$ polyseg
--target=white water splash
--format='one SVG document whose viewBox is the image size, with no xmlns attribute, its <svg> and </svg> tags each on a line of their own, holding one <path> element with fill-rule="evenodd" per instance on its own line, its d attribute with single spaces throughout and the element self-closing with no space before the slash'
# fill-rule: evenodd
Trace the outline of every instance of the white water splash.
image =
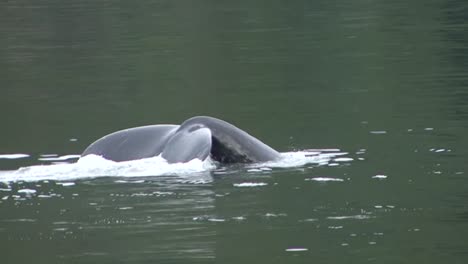
<svg viewBox="0 0 468 264">
<path fill-rule="evenodd" d="M 341 157 L 343 158 L 337 158 L 333 160 L 336 162 L 348 162 L 353 161 L 353 158 L 345 157 Z"/>
<path fill-rule="evenodd" d="M 76 159 L 80 158 L 80 155 L 66 155 L 62 156 L 58 156 L 51 157 L 53 156 L 46 157 L 42 157 L 37 160 L 44 161 L 66 161 L 72 159 Z"/>
<path fill-rule="evenodd" d="M 292 152 L 287 152 L 281 153 L 281 159 L 274 161 L 267 162 L 263 163 L 258 163 L 250 165 L 249 168 L 257 168 L 263 171 L 267 170 L 269 168 L 285 168 L 300 167 L 309 164 L 322 165 L 326 165 L 330 164 L 333 159 L 340 156 L 347 155 L 347 152 L 341 152 L 337 149 L 326 149 L 322 151 L 313 149 L 315 150 L 311 150 Z M 341 158 L 345 161 L 349 161 L 353 159 L 347 158 Z"/>
<path fill-rule="evenodd" d="M 70 186 L 74 186 L 76 184 L 73 182 L 63 182 L 59 183 L 56 184 L 66 187 Z"/>
<path fill-rule="evenodd" d="M 304 180 L 309 181 L 327 182 L 343 182 L 344 180 L 340 178 L 321 177 L 316 177 L 312 178 L 307 178 Z"/>
<path fill-rule="evenodd" d="M 308 251 L 308 248 L 289 248 L 284 251 L 288 252 L 301 252 Z"/>
<path fill-rule="evenodd" d="M 21 189 L 17 191 L 18 193 L 33 194 L 37 192 L 36 190 L 32 189 Z"/>
<path fill-rule="evenodd" d="M 133 177 L 188 174 L 206 171 L 215 167 L 214 163 L 209 160 L 203 161 L 196 159 L 186 163 L 169 164 L 166 160 L 159 156 L 145 159 L 121 162 L 114 162 L 95 155 L 89 155 L 82 158 L 75 163 L 70 163 L 24 167 L 14 171 L 0 171 L 0 182 L 35 181 L 47 180 L 66 181 L 85 178 L 106 177 L 116 176 L 121 177 Z"/>
<path fill-rule="evenodd" d="M 114 162 L 95 155 L 89 155 L 80 159 L 76 162 L 72 163 L 71 159 L 77 158 L 77 155 L 67 155 L 63 156 L 53 155 L 41 155 L 39 161 L 49 161 L 55 163 L 48 165 L 39 165 L 24 167 L 11 171 L 0 171 L 0 182 L 16 182 L 21 181 L 30 182 L 46 180 L 62 181 L 64 186 L 70 186 L 74 185 L 68 181 L 88 178 L 105 177 L 133 177 L 166 176 L 172 175 L 183 176 L 188 176 L 208 172 L 208 173 L 215 169 L 217 164 L 210 159 L 203 161 L 197 159 L 184 163 L 169 164 L 165 159 L 159 156 L 145 159 L 121 162 Z M 349 153 L 339 151 L 338 149 L 328 150 L 318 150 L 290 152 L 281 153 L 281 159 L 269 162 L 253 164 L 247 166 L 247 172 L 256 172 L 269 173 L 276 168 L 285 168 L 300 167 L 308 164 L 319 165 L 328 165 L 339 156 L 347 155 Z M 59 160 L 64 162 L 57 163 Z"/>
<path fill-rule="evenodd" d="M 236 183 L 232 185 L 235 187 L 257 187 L 269 185 L 267 183 L 261 182 L 244 182 L 242 183 Z"/>
<path fill-rule="evenodd" d="M 0 159 L 17 159 L 26 158 L 30 156 L 31 155 L 25 154 L 0 154 Z"/>
<path fill-rule="evenodd" d="M 372 216 L 366 215 L 358 214 L 360 215 L 341 216 L 333 216 L 327 217 L 327 219 L 334 220 L 338 220 L 355 219 L 360 220 L 372 218 L 370 217 Z"/>
</svg>

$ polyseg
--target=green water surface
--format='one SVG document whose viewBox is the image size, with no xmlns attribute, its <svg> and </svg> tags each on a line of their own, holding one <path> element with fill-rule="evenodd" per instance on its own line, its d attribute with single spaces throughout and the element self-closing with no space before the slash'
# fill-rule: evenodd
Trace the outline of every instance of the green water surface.
<svg viewBox="0 0 468 264">
<path fill-rule="evenodd" d="M 305 166 L 261 172 L 232 168 L 225 174 L 210 173 L 213 181 L 202 183 L 178 181 L 174 175 L 131 179 L 109 177 L 75 180 L 72 187 L 52 181 L 0 183 L 0 263 L 403 263 L 468 263 L 468 123 L 468 4 L 461 0 L 407 1 L 360 0 L 352 1 L 162 1 L 12 0 L 0 2 L 0 154 L 27 153 L 29 158 L 10 160 L 0 158 L 0 170 L 15 170 L 21 167 L 45 163 L 37 159 L 44 154 L 78 154 L 96 138 L 119 129 L 148 124 L 179 123 L 194 115 L 210 115 L 232 122 L 282 152 L 318 148 L 337 148 L 354 159 L 337 165 Z M 344 181 L 310 181 L 315 177 L 339 178 Z M 265 183 L 255 187 L 235 187 L 242 182 Z M 35 194 L 17 193 L 24 188 L 38 190 Z"/>
</svg>

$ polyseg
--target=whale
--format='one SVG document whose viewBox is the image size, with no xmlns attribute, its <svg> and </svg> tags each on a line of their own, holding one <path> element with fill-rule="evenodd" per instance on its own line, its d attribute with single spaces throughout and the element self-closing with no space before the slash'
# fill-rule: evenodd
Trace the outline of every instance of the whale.
<svg viewBox="0 0 468 264">
<path fill-rule="evenodd" d="M 89 145 L 80 156 L 82 157 L 92 154 L 100 156 L 106 159 L 118 162 L 135 160 L 153 157 L 161 155 L 169 163 L 184 163 L 196 159 L 204 161 L 209 158 L 214 161 L 224 164 L 245 163 L 258 163 L 278 160 L 281 156 L 276 150 L 237 127 L 223 120 L 207 116 L 196 116 L 186 120 L 181 125 L 167 124 L 149 125 L 125 129 L 106 135 Z"/>
</svg>

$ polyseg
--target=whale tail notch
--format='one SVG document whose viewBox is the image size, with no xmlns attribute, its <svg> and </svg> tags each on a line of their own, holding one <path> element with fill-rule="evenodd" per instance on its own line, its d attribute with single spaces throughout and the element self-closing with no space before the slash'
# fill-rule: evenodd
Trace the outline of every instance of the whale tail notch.
<svg viewBox="0 0 468 264">
<path fill-rule="evenodd" d="M 185 129 L 181 131 L 176 132 L 172 138 L 168 141 L 162 153 L 162 157 L 170 163 L 182 163 L 187 162 L 194 159 L 205 160 L 210 154 L 212 146 L 212 138 L 211 131 L 207 128 L 199 126 L 189 129 Z"/>
</svg>

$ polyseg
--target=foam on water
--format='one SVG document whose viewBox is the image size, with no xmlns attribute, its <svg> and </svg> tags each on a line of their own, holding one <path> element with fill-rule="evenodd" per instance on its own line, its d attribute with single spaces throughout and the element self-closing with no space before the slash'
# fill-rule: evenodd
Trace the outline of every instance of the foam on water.
<svg viewBox="0 0 468 264">
<path fill-rule="evenodd" d="M 236 183 L 232 185 L 235 187 L 257 187 L 269 185 L 267 183 L 261 182 L 244 182 L 242 183 Z"/>
<path fill-rule="evenodd" d="M 15 182 L 22 181 L 29 182 L 47 180 L 64 181 L 68 181 L 87 178 L 106 177 L 139 177 L 176 175 L 181 176 L 198 174 L 202 172 L 209 172 L 215 169 L 217 164 L 209 159 L 203 161 L 196 159 L 186 163 L 169 164 L 165 159 L 159 156 L 145 159 L 121 162 L 114 162 L 95 155 L 89 155 L 80 159 L 76 163 L 69 160 L 77 157 L 76 155 L 54 156 L 56 157 L 46 156 L 48 157 L 41 156 L 38 160 L 52 162 L 60 160 L 64 162 L 47 165 L 39 165 L 24 167 L 11 171 L 0 171 L 0 182 Z M 281 153 L 281 159 L 276 161 L 247 165 L 247 172 L 257 172 L 268 173 L 276 168 L 285 168 L 298 167 L 310 164 L 314 164 L 319 166 L 341 161 L 348 161 L 351 159 L 336 159 L 336 157 L 348 154 L 333 148 L 333 150 L 311 150 Z M 64 183 L 64 186 L 72 186 L 74 183 Z"/>
<path fill-rule="evenodd" d="M 0 182 L 34 181 L 47 180 L 66 181 L 85 178 L 106 177 L 118 176 L 119 177 L 133 177 L 186 174 L 195 173 L 209 170 L 215 167 L 214 163 L 209 160 L 203 161 L 196 159 L 186 163 L 182 163 L 170 164 L 160 156 L 140 160 L 121 162 L 114 162 L 95 155 L 89 155 L 80 159 L 75 163 L 69 163 L 23 167 L 14 171 L 0 171 Z"/>
<path fill-rule="evenodd" d="M 347 152 L 341 152 L 337 149 L 326 149 L 322 151 L 313 149 L 315 150 L 310 150 L 291 152 L 287 152 L 281 153 L 281 160 L 273 161 L 262 163 L 253 164 L 248 167 L 253 168 L 258 168 L 263 171 L 269 168 L 283 168 L 300 167 L 308 164 L 325 165 L 330 164 L 332 160 L 339 156 L 347 155 Z M 338 159 L 337 162 L 342 161 L 349 161 L 353 159 L 347 158 L 342 158 L 343 160 Z"/>
<path fill-rule="evenodd" d="M 339 178 L 323 177 L 316 177 L 312 178 L 307 178 L 304 180 L 309 181 L 326 182 L 340 182 L 344 181 L 343 179 Z"/>
<path fill-rule="evenodd" d="M 372 217 L 372 216 L 360 214 L 359 215 L 341 216 L 333 216 L 327 217 L 327 219 L 334 220 L 340 220 L 355 219 L 359 220 L 368 219 Z"/>
<path fill-rule="evenodd" d="M 372 178 L 377 179 L 385 179 L 389 176 L 383 175 L 375 175 L 373 176 L 372 177 Z"/>
<path fill-rule="evenodd" d="M 80 158 L 80 155 L 73 155 L 55 156 L 45 156 L 45 155 L 40 158 L 37 160 L 44 161 L 67 161 L 67 160 Z"/>
<path fill-rule="evenodd" d="M 299 252 L 308 251 L 308 248 L 288 248 L 284 251 L 291 252 Z"/>
<path fill-rule="evenodd" d="M 29 155 L 27 154 L 0 154 L 0 159 L 20 159 L 29 157 Z"/>
</svg>

